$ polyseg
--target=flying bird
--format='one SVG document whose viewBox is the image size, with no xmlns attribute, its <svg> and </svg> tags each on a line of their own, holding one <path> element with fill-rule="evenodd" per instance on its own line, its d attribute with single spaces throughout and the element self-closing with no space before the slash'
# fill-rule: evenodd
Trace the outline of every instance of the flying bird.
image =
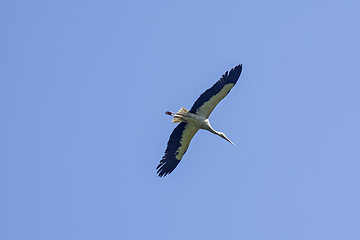
<svg viewBox="0 0 360 240">
<path fill-rule="evenodd" d="M 224 74 L 213 86 L 205 91 L 195 102 L 189 111 L 183 107 L 176 113 L 168 111 L 164 112 L 168 115 L 173 116 L 172 123 L 179 123 L 170 136 L 165 153 L 156 169 L 159 177 L 165 176 L 173 171 L 179 163 L 189 146 L 191 140 L 195 134 L 200 129 L 204 129 L 219 136 L 234 145 L 232 141 L 228 139 L 224 133 L 214 130 L 211 126 L 208 118 L 216 106 L 230 91 L 234 86 L 240 76 L 242 69 L 242 63 Z"/>
</svg>

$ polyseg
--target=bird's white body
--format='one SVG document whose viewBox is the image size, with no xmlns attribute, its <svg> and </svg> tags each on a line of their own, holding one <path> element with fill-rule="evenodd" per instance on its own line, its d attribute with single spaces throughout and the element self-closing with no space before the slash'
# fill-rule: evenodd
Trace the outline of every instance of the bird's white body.
<svg viewBox="0 0 360 240">
<path fill-rule="evenodd" d="M 183 120 L 182 121 L 189 123 L 187 124 L 192 124 L 192 125 L 197 127 L 201 129 L 206 129 L 207 125 L 206 123 L 208 119 L 207 119 L 203 116 L 202 116 L 188 112 L 180 117 L 177 112 L 174 117 L 175 118 L 179 117 Z M 181 108 L 184 109 L 186 108 Z"/>
<path fill-rule="evenodd" d="M 178 112 L 174 114 L 170 114 L 174 116 L 173 122 L 175 123 L 180 122 L 185 122 L 190 125 L 191 125 L 195 128 L 202 129 L 206 130 L 214 134 L 218 135 L 228 141 L 232 144 L 236 145 L 226 137 L 224 133 L 216 131 L 210 124 L 209 119 L 205 116 L 203 116 L 208 114 L 197 114 L 191 113 L 186 109 L 183 106 Z"/>
</svg>

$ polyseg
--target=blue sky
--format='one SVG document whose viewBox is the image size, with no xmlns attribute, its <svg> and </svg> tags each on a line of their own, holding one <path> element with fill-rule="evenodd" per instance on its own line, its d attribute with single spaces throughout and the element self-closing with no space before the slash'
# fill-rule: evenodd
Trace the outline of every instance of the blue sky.
<svg viewBox="0 0 360 240">
<path fill-rule="evenodd" d="M 0 107 L 1 111 L 0 138 L 0 188 L 0 238 L 9 240 L 120 239 L 293 239 L 360 239 L 360 160 L 360 110 L 360 66 L 359 1 L 95 1 L 36 1 L 1 1 L 0 6 Z M 236 86 L 212 113 L 210 120 L 214 128 L 225 133 L 235 143 L 235 147 L 219 137 L 204 131 L 197 132 L 183 159 L 173 173 L 163 178 L 158 178 L 155 170 L 164 152 L 169 135 L 175 126 L 164 112 L 190 107 L 199 95 L 217 81 L 223 73 L 239 63 L 243 63 L 243 72 Z"/>
</svg>

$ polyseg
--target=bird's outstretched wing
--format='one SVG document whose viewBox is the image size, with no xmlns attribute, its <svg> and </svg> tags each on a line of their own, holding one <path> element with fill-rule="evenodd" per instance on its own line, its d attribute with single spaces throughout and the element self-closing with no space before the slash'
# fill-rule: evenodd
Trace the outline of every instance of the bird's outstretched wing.
<svg viewBox="0 0 360 240">
<path fill-rule="evenodd" d="M 242 69 L 242 64 L 241 64 L 231 69 L 229 73 L 227 72 L 210 88 L 205 91 L 195 102 L 189 112 L 204 116 L 204 117 L 208 118 L 211 113 L 216 106 L 230 91 L 236 83 L 241 73 Z"/>
<path fill-rule="evenodd" d="M 182 158 L 188 148 L 191 140 L 195 134 L 199 129 L 193 125 L 182 122 L 175 128 L 170 136 L 165 153 L 157 167 L 157 172 L 159 177 L 165 176 L 173 171 L 176 167 Z"/>
</svg>

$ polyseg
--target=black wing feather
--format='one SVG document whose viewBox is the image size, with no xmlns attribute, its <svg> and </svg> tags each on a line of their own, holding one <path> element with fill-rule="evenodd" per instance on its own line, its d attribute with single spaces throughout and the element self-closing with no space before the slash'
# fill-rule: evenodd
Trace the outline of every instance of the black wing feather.
<svg viewBox="0 0 360 240">
<path fill-rule="evenodd" d="M 183 132 L 187 123 L 183 122 L 182 122 L 175 128 L 170 136 L 169 140 L 167 144 L 167 148 L 163 157 L 156 169 L 157 169 L 158 176 L 161 177 L 165 176 L 173 171 L 176 167 L 180 161 L 180 160 L 176 159 L 176 152 L 177 150 L 181 145 L 180 141 L 182 137 Z"/>
<path fill-rule="evenodd" d="M 189 112 L 195 114 L 198 108 L 200 108 L 203 104 L 204 103 L 210 100 L 210 98 L 220 92 L 225 85 L 231 83 L 235 85 L 241 73 L 242 69 L 242 64 L 239 64 L 239 65 L 230 70 L 229 75 L 227 71 L 224 75 L 223 74 L 219 81 L 216 82 L 212 87 L 208 89 L 202 94 L 200 96 L 195 102 Z"/>
</svg>

